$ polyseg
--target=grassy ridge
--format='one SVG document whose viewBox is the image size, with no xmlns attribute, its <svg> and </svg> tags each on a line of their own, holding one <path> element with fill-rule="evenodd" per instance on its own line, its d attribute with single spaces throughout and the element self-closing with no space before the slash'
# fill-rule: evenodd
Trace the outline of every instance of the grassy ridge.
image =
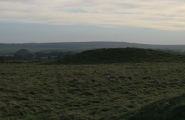
<svg viewBox="0 0 185 120">
<path fill-rule="evenodd" d="M 152 62 L 146 62 L 144 63 L 106 64 L 84 65 L 44 65 L 32 63 L 23 63 L 19 64 L 9 63 L 0 64 L 0 119 L 5 120 L 17 119 L 32 120 L 44 120 L 42 119 L 51 120 L 55 119 L 57 120 L 64 119 L 68 120 L 73 119 L 81 120 L 86 119 L 100 119 L 104 120 L 111 119 L 137 119 L 148 120 L 149 116 L 150 115 L 155 117 L 150 117 L 150 120 L 157 120 L 161 119 L 163 120 L 167 119 L 170 115 L 177 120 L 181 120 L 185 117 L 183 113 L 185 100 L 184 98 L 185 82 L 185 63 L 163 62 L 156 63 Z M 177 110 L 177 113 L 173 112 Z"/>
<path fill-rule="evenodd" d="M 182 94 L 182 95 L 169 98 L 164 99 L 153 103 L 146 106 L 141 109 L 134 117 L 130 118 L 130 120 L 147 120 L 152 118 L 152 120 L 184 120 L 185 118 L 185 94 Z"/>
<path fill-rule="evenodd" d="M 133 62 L 147 62 L 145 61 L 154 62 L 162 62 L 160 61 L 166 62 L 179 61 L 183 61 L 185 60 L 185 56 L 183 55 L 174 54 L 162 51 L 160 51 L 149 49 L 131 48 L 110 48 L 106 49 L 98 49 L 85 51 L 81 53 L 72 56 L 68 56 L 63 59 L 60 61 L 61 63 L 80 64 L 93 64 L 110 63 L 114 63 Z"/>
</svg>

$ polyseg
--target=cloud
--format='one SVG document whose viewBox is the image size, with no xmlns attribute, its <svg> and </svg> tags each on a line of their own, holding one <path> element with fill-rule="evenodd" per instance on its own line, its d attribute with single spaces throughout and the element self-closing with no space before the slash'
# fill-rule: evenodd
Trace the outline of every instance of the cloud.
<svg viewBox="0 0 185 120">
<path fill-rule="evenodd" d="M 94 1 L 86 0 L 55 0 L 53 1 L 47 0 L 0 0 L 0 22 L 18 22 L 31 23 L 54 24 L 58 25 L 81 24 L 92 24 L 97 25 L 117 27 L 128 26 L 138 27 L 159 29 L 166 30 L 185 30 L 185 1 L 179 0 L 173 1 L 175 0 L 134 0 L 130 1 L 122 0 L 92 0 Z"/>
</svg>

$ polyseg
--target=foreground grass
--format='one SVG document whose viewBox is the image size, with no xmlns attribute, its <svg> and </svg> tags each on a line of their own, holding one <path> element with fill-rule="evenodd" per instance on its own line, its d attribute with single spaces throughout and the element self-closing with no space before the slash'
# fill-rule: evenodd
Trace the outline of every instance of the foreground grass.
<svg viewBox="0 0 185 120">
<path fill-rule="evenodd" d="M 185 91 L 185 63 L 135 63 L 109 64 L 87 65 L 47 65 L 32 63 L 5 63 L 0 65 L 0 119 L 4 120 L 19 119 L 31 120 L 54 119 L 68 120 L 69 119 L 106 119 L 138 119 L 145 120 L 149 119 L 153 120 L 175 118 L 179 120 L 185 118 L 183 113 L 185 109 Z"/>
</svg>

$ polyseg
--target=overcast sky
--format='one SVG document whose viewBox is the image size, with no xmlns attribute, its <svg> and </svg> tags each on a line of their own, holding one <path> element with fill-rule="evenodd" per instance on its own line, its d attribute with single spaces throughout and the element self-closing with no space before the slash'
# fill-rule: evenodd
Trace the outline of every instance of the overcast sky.
<svg viewBox="0 0 185 120">
<path fill-rule="evenodd" d="M 45 0 L 0 0 L 0 43 L 15 43 L 48 42 L 66 42 L 89 41 L 117 41 L 154 44 L 185 44 L 185 0 L 113 0 Z"/>
</svg>

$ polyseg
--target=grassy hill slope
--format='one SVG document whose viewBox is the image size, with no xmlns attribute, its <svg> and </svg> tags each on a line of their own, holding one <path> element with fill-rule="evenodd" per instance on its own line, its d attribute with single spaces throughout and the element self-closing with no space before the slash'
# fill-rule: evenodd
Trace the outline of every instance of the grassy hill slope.
<svg viewBox="0 0 185 120">
<path fill-rule="evenodd" d="M 184 113 L 185 107 L 185 99 L 184 95 L 185 87 L 185 63 L 169 62 L 171 63 L 163 62 L 148 62 L 146 63 L 135 63 L 113 64 L 76 65 L 50 65 L 31 63 L 8 63 L 0 64 L 0 119 L 3 120 L 88 120 L 155 120 L 181 120 L 185 119 Z"/>
<path fill-rule="evenodd" d="M 61 60 L 62 63 L 82 64 L 87 64 L 106 63 L 113 63 L 132 62 L 146 62 L 144 61 L 157 62 L 161 61 L 165 62 L 176 61 L 181 61 L 185 60 L 185 56 L 183 55 L 179 55 L 162 51 L 159 51 L 150 49 L 132 48 L 109 48 L 105 49 L 98 49 L 85 51 L 81 53 L 72 56 L 68 56 Z"/>
<path fill-rule="evenodd" d="M 129 119 L 132 120 L 164 120 L 184 120 L 185 118 L 185 94 L 181 94 L 183 95 L 173 97 L 160 100 L 151 104 L 145 106 L 134 116 Z"/>
</svg>

